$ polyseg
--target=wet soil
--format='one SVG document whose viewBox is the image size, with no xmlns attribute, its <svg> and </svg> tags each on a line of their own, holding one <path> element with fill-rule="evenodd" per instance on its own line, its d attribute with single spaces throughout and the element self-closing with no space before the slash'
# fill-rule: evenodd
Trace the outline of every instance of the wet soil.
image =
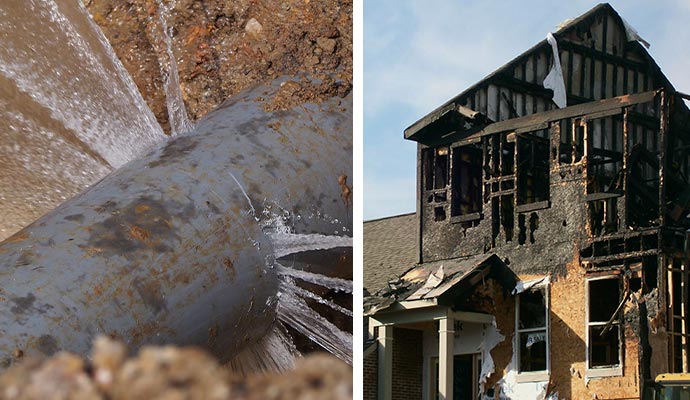
<svg viewBox="0 0 690 400">
<path fill-rule="evenodd" d="M 274 101 L 274 108 L 285 108 L 308 101 L 346 95 L 352 88 L 352 0 L 203 0 L 168 0 L 165 4 L 171 8 L 167 19 L 168 31 L 179 74 L 182 95 L 190 120 L 195 121 L 240 90 L 258 83 L 266 83 L 279 76 L 306 73 L 320 80 L 317 85 L 298 78 L 287 84 Z M 166 60 L 156 35 L 158 20 L 158 0 L 82 0 L 108 39 L 166 132 L 170 131 L 160 64 Z"/>
</svg>

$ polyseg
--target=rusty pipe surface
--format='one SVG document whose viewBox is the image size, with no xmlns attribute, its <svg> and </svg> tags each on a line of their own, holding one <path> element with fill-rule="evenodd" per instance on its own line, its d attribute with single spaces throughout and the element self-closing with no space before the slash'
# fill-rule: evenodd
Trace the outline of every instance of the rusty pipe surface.
<svg viewBox="0 0 690 400">
<path fill-rule="evenodd" d="M 278 281 L 270 241 L 261 229 L 278 209 L 296 232 L 332 234 L 335 220 L 352 228 L 348 178 L 352 169 L 352 97 L 330 99 L 318 104 L 305 103 L 286 110 L 268 111 L 287 77 L 266 86 L 259 86 L 236 95 L 203 118 L 191 133 L 172 139 L 153 152 L 127 164 L 0 244 L 0 362 L 4 368 L 13 363 L 13 353 L 48 355 L 62 349 L 86 355 L 95 334 L 107 334 L 125 341 L 133 350 L 144 344 L 191 344 L 203 346 L 225 361 L 273 328 Z"/>
</svg>

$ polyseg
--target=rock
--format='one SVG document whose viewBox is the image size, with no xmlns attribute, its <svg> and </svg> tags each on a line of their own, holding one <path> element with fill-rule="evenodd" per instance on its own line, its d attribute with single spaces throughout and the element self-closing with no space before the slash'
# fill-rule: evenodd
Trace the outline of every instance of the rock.
<svg viewBox="0 0 690 400">
<path fill-rule="evenodd" d="M 0 399 L 33 399 L 56 400 L 68 399 L 83 400 L 99 400 L 104 398 L 97 388 L 86 371 L 84 361 L 78 356 L 65 352 L 61 352 L 40 364 L 36 359 L 25 360 L 7 371 L 0 377 Z"/>
<path fill-rule="evenodd" d="M 109 394 L 111 399 L 199 399 L 220 400 L 229 398 L 230 392 L 227 371 L 221 368 L 211 356 L 199 349 L 193 348 L 181 348 L 170 346 L 164 347 L 146 347 L 141 350 L 138 357 L 126 361 L 117 373 L 113 387 Z"/>
<path fill-rule="evenodd" d="M 328 38 L 324 37 L 319 37 L 321 38 L 317 38 L 316 42 L 319 47 L 327 54 L 331 54 L 335 52 L 336 45 L 337 43 L 335 39 Z"/>
<path fill-rule="evenodd" d="M 261 35 L 263 28 L 263 27 L 256 19 L 252 18 L 246 23 L 245 27 L 245 31 L 249 34 L 253 36 L 255 38 L 259 38 Z"/>
<path fill-rule="evenodd" d="M 116 373 L 124 362 L 126 358 L 127 354 L 125 346 L 121 343 L 103 336 L 96 337 L 93 347 L 92 360 L 94 371 L 94 378 L 97 384 L 101 389 L 108 390 L 112 388 Z"/>
</svg>

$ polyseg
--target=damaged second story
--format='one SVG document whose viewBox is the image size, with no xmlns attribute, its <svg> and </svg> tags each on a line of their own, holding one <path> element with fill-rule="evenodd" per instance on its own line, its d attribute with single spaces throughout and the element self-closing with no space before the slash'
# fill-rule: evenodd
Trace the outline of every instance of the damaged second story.
<svg viewBox="0 0 690 400">
<path fill-rule="evenodd" d="M 529 398 L 540 393 L 570 398 L 601 398 L 601 394 L 638 399 L 657 373 L 690 371 L 690 260 L 688 256 L 690 220 L 690 113 L 685 103 L 690 96 L 677 92 L 645 49 L 646 44 L 609 4 L 602 4 L 567 24 L 524 53 L 407 128 L 404 137 L 417 143 L 417 263 L 369 300 L 370 332 L 380 336 L 379 328 L 395 342 L 391 329 L 419 331 L 419 339 L 436 357 L 420 352 L 420 398 L 470 398 L 480 394 L 492 398 Z M 466 361 L 460 358 L 458 324 L 489 323 L 491 316 L 504 341 Z M 472 396 L 453 386 L 453 360 L 442 361 L 444 349 L 464 365 Z M 385 399 L 397 390 L 381 369 L 386 360 L 379 346 L 378 395 Z M 482 364 L 491 354 L 496 367 L 493 376 Z M 567 343 L 567 354 L 554 355 L 554 343 Z M 536 308 L 542 316 L 530 322 L 521 320 Z M 436 310 L 425 317 L 412 317 L 432 308 Z M 484 286 L 489 279 L 497 285 L 493 290 Z M 520 393 L 520 383 L 534 388 Z M 454 330 L 455 344 L 446 335 Z"/>
</svg>

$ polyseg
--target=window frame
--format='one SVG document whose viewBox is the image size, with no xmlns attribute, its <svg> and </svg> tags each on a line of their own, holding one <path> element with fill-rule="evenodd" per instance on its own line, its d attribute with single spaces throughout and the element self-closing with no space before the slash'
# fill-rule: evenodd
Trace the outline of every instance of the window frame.
<svg viewBox="0 0 690 400">
<path fill-rule="evenodd" d="M 550 378 L 551 365 L 550 338 L 550 279 L 539 278 L 542 282 L 530 286 L 530 281 L 525 282 L 525 286 L 530 287 L 516 295 L 515 306 L 515 328 L 514 341 L 515 357 L 517 365 L 515 367 L 517 371 L 516 378 L 516 382 L 537 382 L 548 381 Z M 546 333 L 546 369 L 538 371 L 520 371 L 520 334 L 523 333 L 543 331 L 544 329 Z M 520 299 L 522 294 L 532 290 L 540 290 L 544 293 L 545 313 L 545 327 L 521 329 L 519 326 L 520 318 L 519 312 L 520 308 Z"/>
<path fill-rule="evenodd" d="M 585 278 L 585 332 L 586 336 L 585 357 L 585 374 L 586 378 L 603 378 L 608 377 L 623 376 L 624 353 L 623 350 L 624 344 L 623 325 L 620 317 L 612 324 L 618 327 L 618 357 L 619 363 L 616 365 L 601 367 L 596 367 L 592 368 L 590 365 L 591 341 L 590 334 L 590 327 L 595 326 L 605 326 L 606 322 L 590 322 L 590 282 L 595 281 L 611 279 L 617 280 L 619 284 L 619 302 L 620 304 L 622 294 L 621 279 L 620 275 L 609 275 Z"/>
</svg>

